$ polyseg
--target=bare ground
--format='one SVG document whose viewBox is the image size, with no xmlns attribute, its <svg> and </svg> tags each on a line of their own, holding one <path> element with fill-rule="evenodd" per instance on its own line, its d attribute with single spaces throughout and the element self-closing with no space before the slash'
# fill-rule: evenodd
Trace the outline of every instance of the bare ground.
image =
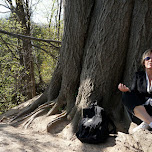
<svg viewBox="0 0 152 152">
<path fill-rule="evenodd" d="M 0 151 L 3 152 L 62 152 L 74 152 L 72 151 L 81 152 L 109 152 L 114 145 L 114 138 L 109 138 L 107 142 L 105 144 L 93 145 L 85 144 L 81 143 L 78 139 L 75 138 L 70 140 L 64 139 L 55 135 L 53 135 L 46 133 L 35 132 L 31 130 L 27 129 L 15 128 L 6 124 L 0 124 Z"/>
<path fill-rule="evenodd" d="M 54 128 L 51 133 L 47 133 L 46 128 L 47 123 L 56 116 L 48 117 L 42 116 L 35 119 L 29 128 L 25 129 L 22 125 L 14 127 L 8 124 L 7 121 L 6 117 L 12 116 L 13 114 L 18 112 L 22 107 L 26 106 L 33 101 L 31 100 L 9 111 L 5 114 L 0 117 L 3 120 L 0 124 L 0 152 L 62 152 L 74 152 L 72 151 L 81 152 L 115 152 L 115 138 L 113 137 L 109 137 L 107 141 L 103 143 L 97 145 L 81 143 L 76 137 L 75 135 L 71 138 L 66 138 L 66 134 L 68 137 L 68 132 L 65 132 L 64 137 L 63 137 L 61 133 L 63 129 L 64 129 L 68 122 L 67 121 L 61 122 L 61 123 L 57 125 L 59 126 Z"/>
</svg>

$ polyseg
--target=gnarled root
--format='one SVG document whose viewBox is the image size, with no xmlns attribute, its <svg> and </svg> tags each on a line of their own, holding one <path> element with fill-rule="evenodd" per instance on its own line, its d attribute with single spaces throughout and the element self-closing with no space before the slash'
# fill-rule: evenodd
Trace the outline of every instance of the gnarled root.
<svg viewBox="0 0 152 152">
<path fill-rule="evenodd" d="M 41 105 L 34 111 L 28 115 L 23 117 L 19 119 L 15 120 L 17 119 L 14 119 L 9 122 L 11 123 L 16 120 L 16 121 L 17 123 L 26 119 L 28 118 L 30 119 L 25 122 L 26 125 L 29 121 L 30 122 L 29 125 L 34 119 L 34 118 L 38 116 L 38 114 L 49 110 L 55 103 L 51 101 L 46 103 L 45 103 L 42 105 Z"/>
<path fill-rule="evenodd" d="M 48 111 L 48 109 L 49 109 L 56 103 L 50 102 L 52 103 L 49 102 L 47 103 L 46 103 L 42 105 L 39 106 L 38 109 L 37 109 L 26 118 L 30 117 L 23 125 L 23 126 L 26 130 L 30 124 L 31 124 L 34 119 L 46 111 Z"/>
<path fill-rule="evenodd" d="M 47 116 L 48 116 L 58 113 L 60 107 L 62 107 L 63 103 L 61 105 L 61 103 L 56 101 L 54 105 L 47 114 Z"/>
<path fill-rule="evenodd" d="M 34 114 L 25 122 L 24 122 L 23 126 L 26 130 L 28 127 L 36 117 L 40 115 L 44 112 L 46 111 L 46 109 L 42 109 L 40 110 Z"/>
<path fill-rule="evenodd" d="M 31 104 L 27 107 L 22 110 L 18 115 L 13 118 L 10 122 L 12 122 L 17 119 L 22 117 L 23 116 L 24 116 L 32 112 L 36 109 L 41 105 L 47 102 L 47 98 L 46 93 L 45 91 L 41 96 L 38 96 L 40 97 L 35 100 L 33 100 L 35 101 L 31 103 L 33 104 Z"/>
<path fill-rule="evenodd" d="M 54 125 L 58 122 L 64 119 L 65 117 L 66 119 L 67 113 L 65 110 L 64 112 L 63 112 L 57 116 L 54 120 L 49 123 L 48 122 L 47 128 L 47 132 L 49 132 Z"/>
</svg>

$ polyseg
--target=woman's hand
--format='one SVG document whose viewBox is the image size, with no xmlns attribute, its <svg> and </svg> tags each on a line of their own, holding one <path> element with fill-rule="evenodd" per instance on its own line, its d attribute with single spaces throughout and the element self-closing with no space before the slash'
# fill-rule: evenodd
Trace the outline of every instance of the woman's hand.
<svg viewBox="0 0 152 152">
<path fill-rule="evenodd" d="M 118 89 L 122 92 L 128 92 L 129 91 L 130 93 L 130 89 L 127 87 L 125 87 L 127 86 L 121 83 L 118 85 Z"/>
</svg>

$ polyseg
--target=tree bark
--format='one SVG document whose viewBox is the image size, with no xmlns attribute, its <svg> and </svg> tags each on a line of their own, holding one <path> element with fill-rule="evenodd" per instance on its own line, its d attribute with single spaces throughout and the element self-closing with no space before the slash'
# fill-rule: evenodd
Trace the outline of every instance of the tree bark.
<svg viewBox="0 0 152 152">
<path fill-rule="evenodd" d="M 119 115 L 122 107 L 120 103 L 120 98 L 117 104 L 115 99 L 117 95 L 117 86 L 119 81 L 120 81 L 125 63 L 124 62 L 126 57 L 128 41 L 129 41 L 129 34 L 133 5 L 132 1 L 123 2 L 125 1 L 96 1 L 94 6 L 94 10 L 91 17 L 91 22 L 89 27 L 87 40 L 85 46 L 83 60 L 83 65 L 81 73 L 80 82 L 79 92 L 76 101 L 77 103 L 75 107 L 81 112 L 80 108 L 81 109 L 87 107 L 92 101 L 97 100 L 101 106 L 105 108 L 108 113 L 116 120 L 119 121 L 120 119 Z M 74 117 L 77 121 L 77 116 Z M 75 127 L 77 123 L 75 120 Z M 120 105 L 118 110 L 119 103 Z"/>
</svg>

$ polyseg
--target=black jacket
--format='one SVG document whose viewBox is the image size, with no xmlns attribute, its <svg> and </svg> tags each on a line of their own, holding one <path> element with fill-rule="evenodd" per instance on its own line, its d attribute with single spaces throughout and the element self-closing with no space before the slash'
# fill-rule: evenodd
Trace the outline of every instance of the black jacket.
<svg viewBox="0 0 152 152">
<path fill-rule="evenodd" d="M 133 92 L 140 96 L 140 98 L 144 100 L 143 102 L 145 102 L 150 96 L 152 99 L 152 93 L 148 93 L 147 90 L 147 86 L 146 75 L 145 71 L 139 71 L 141 72 L 136 72 L 134 77 L 133 80 L 132 85 L 130 89 L 131 89 L 131 92 Z"/>
</svg>

